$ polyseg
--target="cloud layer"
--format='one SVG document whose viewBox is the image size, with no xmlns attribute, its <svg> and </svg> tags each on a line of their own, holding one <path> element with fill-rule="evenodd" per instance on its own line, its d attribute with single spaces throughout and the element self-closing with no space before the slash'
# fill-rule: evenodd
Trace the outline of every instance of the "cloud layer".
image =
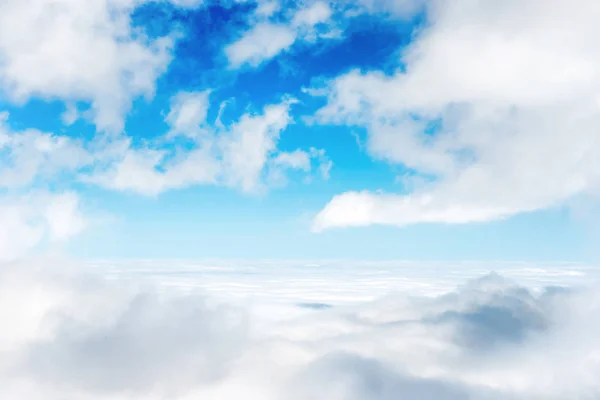
<svg viewBox="0 0 600 400">
<path fill-rule="evenodd" d="M 0 337 L 0 395 L 13 399 L 190 399 L 194 398 L 329 399 L 392 399 L 397 397 L 427 399 L 595 399 L 600 393 L 596 377 L 600 367 L 596 354 L 598 345 L 598 296 L 593 289 L 548 288 L 532 291 L 494 273 L 467 282 L 441 295 L 435 295 L 371 292 L 371 300 L 341 302 L 322 296 L 335 287 L 332 279 L 344 270 L 333 267 L 309 293 L 299 294 L 290 283 L 270 292 L 258 304 L 255 300 L 266 293 L 257 286 L 237 304 L 226 305 L 222 300 L 188 290 L 205 277 L 222 275 L 223 282 L 242 283 L 248 269 L 242 265 L 200 267 L 188 264 L 183 292 L 171 286 L 152 286 L 128 283 L 125 274 L 139 275 L 140 267 L 112 268 L 122 279 L 106 278 L 64 261 L 33 260 L 17 264 L 1 264 L 0 313 L 6 324 Z M 278 279 L 278 271 L 297 272 L 329 267 L 303 266 L 269 268 L 265 278 Z M 322 300 L 334 307 L 298 307 L 299 302 Z M 567 274 L 577 266 L 554 267 L 547 272 Z M 534 275 L 533 266 L 519 266 L 512 272 Z M 282 290 L 289 294 L 285 303 L 278 301 Z M 171 272 L 163 277 L 165 284 L 176 275 Z M 435 285 L 435 280 L 422 276 L 422 281 Z"/>
</svg>

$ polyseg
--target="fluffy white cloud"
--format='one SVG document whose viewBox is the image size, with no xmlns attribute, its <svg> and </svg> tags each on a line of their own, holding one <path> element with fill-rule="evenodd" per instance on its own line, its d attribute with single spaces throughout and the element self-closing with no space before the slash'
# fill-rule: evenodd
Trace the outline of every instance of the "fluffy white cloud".
<svg viewBox="0 0 600 400">
<path fill-rule="evenodd" d="M 166 149 L 162 140 L 144 147 L 132 147 L 129 141 L 122 140 L 112 153 L 103 148 L 99 151 L 95 169 L 90 173 L 82 175 L 84 180 L 110 189 L 136 192 L 145 195 L 156 195 L 167 190 L 202 184 L 224 185 L 240 189 L 245 192 L 256 192 L 266 189 L 266 179 L 273 169 L 286 169 L 293 166 L 288 164 L 303 153 L 299 150 L 294 156 L 279 152 L 277 148 L 281 132 L 292 122 L 290 114 L 291 100 L 267 106 L 259 113 L 246 113 L 236 121 L 228 125 L 206 123 L 206 111 L 208 107 L 208 92 L 179 93 L 171 100 L 171 109 L 165 120 L 171 127 L 167 140 L 181 134 L 192 140 L 191 147 Z M 322 176 L 327 177 L 332 164 L 323 150 L 312 149 L 306 156 L 317 161 Z"/>
<path fill-rule="evenodd" d="M 219 170 L 219 165 L 209 152 L 203 149 L 198 149 L 186 152 L 175 158 L 168 158 L 167 150 L 158 150 L 146 148 L 136 149 L 128 148 L 124 153 L 118 154 L 104 169 L 96 169 L 91 175 L 83 175 L 82 179 L 86 182 L 95 184 L 113 190 L 129 191 L 152 196 L 169 189 L 181 188 L 196 184 L 215 183 Z"/>
<path fill-rule="evenodd" d="M 170 51 L 174 39 L 168 37 L 152 40 L 144 36 L 143 32 L 130 28 L 130 14 L 143 0 L 59 0 L 55 1 L 35 0 L 26 3 L 18 0 L 3 0 L 0 4 L 0 84 L 4 93 L 15 102 L 23 102 L 33 97 L 89 102 L 93 119 L 99 130 L 119 131 L 123 125 L 123 119 L 130 107 L 131 101 L 138 96 L 152 96 L 156 78 L 164 72 L 171 58 Z"/>
<path fill-rule="evenodd" d="M 75 192 L 55 191 L 51 193 L 47 191 L 48 187 L 64 176 L 74 177 L 78 169 L 90 164 L 94 158 L 77 140 L 36 130 L 13 131 L 8 125 L 8 113 L 0 113 L 0 222 L 0 260 L 9 260 L 18 258 L 45 243 L 65 242 L 86 228 L 86 221 L 80 210 L 79 198 Z"/>
<path fill-rule="evenodd" d="M 32 129 L 14 132 L 7 124 L 9 117 L 7 113 L 0 113 L 0 187 L 13 188 L 18 187 L 25 188 L 35 183 L 40 179 L 50 179 L 65 172 L 72 172 L 93 161 L 92 156 L 82 145 L 79 141 L 65 136 L 56 135 Z"/>
<path fill-rule="evenodd" d="M 283 104 L 266 107 L 262 115 L 258 116 L 245 115 L 225 134 L 218 137 L 219 145 L 222 150 L 222 154 L 225 182 L 230 185 L 241 187 L 245 191 L 252 191 L 259 182 L 261 173 L 269 157 L 275 152 L 277 142 L 281 132 L 291 121 L 289 114 L 290 104 Z"/>
<path fill-rule="evenodd" d="M 128 137 L 99 137 L 87 143 L 64 136 L 34 130 L 14 131 L 8 125 L 8 113 L 0 114 L 0 187 L 26 194 L 33 187 L 45 189 L 56 183 L 80 181 L 114 190 L 129 191 L 152 196 L 168 190 L 204 184 L 223 185 L 241 189 L 246 192 L 254 192 L 266 189 L 266 179 L 272 169 L 279 169 L 279 174 L 285 179 L 284 169 L 297 168 L 289 164 L 305 153 L 300 150 L 291 154 L 279 152 L 277 146 L 281 132 L 291 123 L 290 110 L 291 100 L 265 107 L 261 113 L 245 113 L 237 121 L 226 126 L 218 123 L 210 124 L 206 122 L 209 92 L 182 92 L 173 97 L 166 119 L 171 131 L 155 140 L 136 147 Z M 312 149 L 305 154 L 309 162 L 309 168 L 300 168 L 310 173 L 310 159 L 315 160 L 323 177 L 327 178 L 332 164 L 323 150 Z M 191 146 L 178 146 L 171 141 L 177 136 L 183 136 L 192 141 Z"/>
<path fill-rule="evenodd" d="M 270 155 L 275 151 L 280 132 L 286 127 L 290 120 L 288 104 L 267 106 L 261 115 L 246 114 L 237 122 L 229 127 L 225 132 L 213 133 L 205 138 L 201 138 L 196 148 L 180 152 L 171 158 L 166 150 L 138 149 L 128 149 L 123 158 L 111 164 L 107 170 L 91 176 L 90 181 L 113 189 L 133 191 L 148 195 L 155 195 L 168 189 L 208 183 L 229 185 L 247 191 L 255 190 L 259 184 L 262 171 Z M 177 103 L 178 109 L 188 106 Z M 196 104 L 196 98 L 190 98 L 191 103 Z"/>
<path fill-rule="evenodd" d="M 342 286 L 332 286 L 340 276 L 330 272 L 307 282 L 278 279 L 288 271 L 302 275 L 302 268 L 278 265 L 259 269 L 256 283 L 279 282 L 278 286 L 242 285 L 248 274 L 234 274 L 248 269 L 242 266 L 207 267 L 205 276 L 198 267 L 185 270 L 197 273 L 173 276 L 173 264 L 161 278 L 167 280 L 160 290 L 130 286 L 125 279 L 108 279 L 79 272 L 66 260 L 33 260 L 26 263 L 0 264 L 0 315 L 7 324 L 0 334 L 0 396 L 17 400 L 86 398 L 92 400 L 160 399 L 167 397 L 175 400 L 258 398 L 385 400 L 399 397 L 426 399 L 555 399 L 596 398 L 600 390 L 596 377 L 600 369 L 598 357 L 597 291 L 548 288 L 535 293 L 495 274 L 471 281 L 441 296 L 391 294 L 373 301 L 360 301 L 355 291 L 346 292 L 354 301 L 343 303 L 326 298 L 329 292 L 338 296 L 348 280 L 341 278 Z M 250 296 L 238 299 L 243 306 L 226 306 L 220 301 L 188 292 L 195 283 L 220 276 L 230 287 L 251 289 Z M 130 267 L 111 269 L 120 277 L 152 271 Z M 439 273 L 424 280 L 422 288 L 436 284 Z M 380 286 L 373 284 L 368 299 L 382 294 Z M 185 294 L 174 290 L 169 279 L 188 289 Z M 329 302 L 330 308 L 316 307 L 318 300 Z M 374 278 L 359 274 L 367 284 Z M 348 265 L 335 271 L 344 275 Z M 22 304 L 16 313 L 14 304 Z"/>
<path fill-rule="evenodd" d="M 199 296 L 179 299 L 154 292 L 121 287 L 117 284 L 107 284 L 96 277 L 76 274 L 71 265 L 58 267 L 33 262 L 29 264 L 3 264 L 0 269 L 0 315 L 15 323 L 1 333 L 0 348 L 3 354 L 0 364 L 0 378 L 5 386 L 1 394 L 14 399 L 91 398 L 129 398 L 147 394 L 150 399 L 159 394 L 180 398 L 201 382 L 209 384 L 227 372 L 230 362 L 238 355 L 247 335 L 244 315 L 234 309 L 212 304 Z M 14 313 L 14 305 L 27 298 L 20 313 Z M 64 382 L 56 387 L 52 382 Z M 64 260 L 54 261 L 63 264 Z"/>
<path fill-rule="evenodd" d="M 315 228 L 377 224 L 402 225 L 421 222 L 465 222 L 493 220 L 524 212 L 558 206 L 576 196 L 596 192 L 599 182 L 600 141 L 596 131 L 600 118 L 598 98 L 600 55 L 592 38 L 600 33 L 592 15 L 599 11 L 597 2 L 581 0 L 571 4 L 533 0 L 522 2 L 465 1 L 453 2 L 440 0 L 428 3 L 428 24 L 402 52 L 403 68 L 390 77 L 378 72 L 351 72 L 331 82 L 327 105 L 318 114 L 323 121 L 365 126 L 369 133 L 367 149 L 374 157 L 402 164 L 420 174 L 433 178 L 431 183 L 419 185 L 412 193 L 397 195 L 366 193 L 348 193 L 335 197 L 316 218 Z"/>
</svg>

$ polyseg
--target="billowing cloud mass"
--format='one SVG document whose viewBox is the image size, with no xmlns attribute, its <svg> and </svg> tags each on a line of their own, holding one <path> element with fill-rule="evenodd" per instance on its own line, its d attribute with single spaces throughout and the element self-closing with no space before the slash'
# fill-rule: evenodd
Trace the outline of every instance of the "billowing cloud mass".
<svg viewBox="0 0 600 400">
<path fill-rule="evenodd" d="M 392 74 L 375 71 L 351 71 L 329 82 L 326 105 L 317 115 L 324 122 L 365 127 L 368 133 L 367 150 L 372 157 L 407 167 L 418 179 L 403 194 L 383 194 L 368 192 L 348 192 L 335 197 L 316 217 L 314 229 L 375 224 L 404 225 L 425 222 L 460 223 L 497 220 L 519 213 L 559 206 L 578 196 L 596 194 L 600 180 L 600 151 L 598 89 L 600 85 L 600 53 L 594 39 L 600 32 L 594 17 L 600 11 L 598 2 L 584 0 L 573 2 L 531 0 L 523 1 L 438 1 L 427 2 L 427 23 L 402 52 L 398 70 Z"/>
<path fill-rule="evenodd" d="M 177 399 L 330 399 L 381 400 L 394 399 L 592 399 L 600 396 L 598 348 L 598 294 L 592 289 L 548 288 L 532 291 L 494 273 L 464 283 L 444 294 L 432 296 L 423 284 L 436 285 L 435 279 L 421 275 L 421 287 L 410 296 L 400 293 L 386 295 L 361 271 L 354 286 L 345 277 L 348 269 L 331 266 L 262 266 L 254 285 L 247 285 L 248 274 L 234 274 L 249 269 L 244 266 L 171 265 L 164 268 L 157 288 L 140 284 L 139 277 L 152 276 L 157 266 L 131 265 L 82 273 L 80 267 L 61 260 L 33 260 L 0 266 L 0 315 L 5 324 L 0 337 L 0 396 L 12 399 Z M 525 266 L 511 271 L 516 277 L 528 272 L 542 288 L 545 280 L 573 275 L 588 283 L 593 276 L 559 265 L 542 269 Z M 229 299 L 233 299 L 237 288 L 255 288 L 228 306 L 221 297 L 188 291 L 190 287 L 203 286 L 215 294 L 230 286 Z M 309 274 L 313 280 L 289 280 L 289 272 L 300 278 Z M 372 266 L 375 272 L 383 273 L 393 267 Z M 462 276 L 474 272 L 461 265 Z M 321 275 L 315 275 L 314 268 L 327 268 Z M 136 286 L 129 283 L 128 275 L 135 276 Z M 110 281 L 102 276 L 112 270 Z M 414 290 L 418 281 L 409 282 Z M 173 271 L 187 271 L 184 276 Z"/>
</svg>

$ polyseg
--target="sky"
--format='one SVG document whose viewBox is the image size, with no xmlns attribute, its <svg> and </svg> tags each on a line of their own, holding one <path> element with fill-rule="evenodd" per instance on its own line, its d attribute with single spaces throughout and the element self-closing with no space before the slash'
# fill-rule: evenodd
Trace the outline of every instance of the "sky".
<svg viewBox="0 0 600 400">
<path fill-rule="evenodd" d="M 596 1 L 539 1 L 352 0 L 347 2 L 263 0 L 161 0 L 1 0 L 0 5 L 0 219 L 0 256 L 7 260 L 54 250 L 85 259 L 159 258 L 480 260 L 597 261 L 597 191 L 600 180 L 599 91 L 600 52 L 597 46 Z"/>
<path fill-rule="evenodd" d="M 413 400 L 596 400 L 600 398 L 600 275 L 599 262 L 600 114 L 600 3 L 596 0 L 303 0 L 0 0 L 0 373 L 0 398 L 14 400 Z"/>
</svg>

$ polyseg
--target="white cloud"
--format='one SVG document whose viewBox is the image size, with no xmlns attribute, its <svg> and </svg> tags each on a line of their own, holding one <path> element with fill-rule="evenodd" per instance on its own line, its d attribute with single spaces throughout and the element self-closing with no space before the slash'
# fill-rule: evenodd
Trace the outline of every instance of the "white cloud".
<svg viewBox="0 0 600 400">
<path fill-rule="evenodd" d="M 11 188 L 25 188 L 33 184 L 38 180 L 43 179 L 49 180 L 65 172 L 72 172 L 92 162 L 92 156 L 83 146 L 80 142 L 65 136 L 51 134 L 32 129 L 21 131 L 13 131 L 8 125 L 8 113 L 0 113 L 0 168 L 0 187 Z"/>
<path fill-rule="evenodd" d="M 18 0 L 4 0 L 0 6 L 0 84 L 5 94 L 15 102 L 23 102 L 33 97 L 74 101 L 90 102 L 94 121 L 100 130 L 120 131 L 123 126 L 123 119 L 135 97 L 153 95 L 156 78 L 164 72 L 171 58 L 170 51 L 173 41 L 170 37 L 150 40 L 130 27 L 130 13 L 141 1 L 134 0 L 60 0 L 54 1 L 36 0 L 25 3 Z"/>
<path fill-rule="evenodd" d="M 319 1 L 298 9 L 290 20 L 285 23 L 276 23 L 263 20 L 274 12 L 270 7 L 266 8 L 271 14 L 265 11 L 265 3 L 259 5 L 257 12 L 258 22 L 239 39 L 225 48 L 225 52 L 232 68 L 238 68 L 247 65 L 255 68 L 264 62 L 273 58 L 292 47 L 298 40 L 313 40 L 317 37 L 331 38 L 337 35 L 331 35 L 332 27 L 329 31 L 318 34 L 314 31 L 316 25 L 330 21 L 333 12 L 327 3 Z"/>
<path fill-rule="evenodd" d="M 309 171 L 311 167 L 310 156 L 308 152 L 298 149 L 292 152 L 282 152 L 277 155 L 273 160 L 274 164 L 285 167 L 295 169 L 300 169 L 305 171 Z"/>
<path fill-rule="evenodd" d="M 33 265 L 22 264 L 2 265 L 0 269 L 0 315 L 11 320 L 13 325 L 4 329 L 1 335 L 0 347 L 5 355 L 0 363 L 0 379 L 3 383 L 2 396 L 14 399 L 95 398 L 128 398 L 139 396 L 150 398 L 162 393 L 173 398 L 180 398 L 201 382 L 208 384 L 217 380 L 228 371 L 230 362 L 238 355 L 247 335 L 244 316 L 234 309 L 211 304 L 201 297 L 187 297 L 180 300 L 150 291 L 143 291 L 104 282 L 93 276 L 81 275 L 68 268 L 41 264 L 30 261 Z M 21 313 L 14 313 L 14 305 L 25 299 Z M 64 259 L 53 261 L 64 265 Z M 64 382 L 57 386 L 51 382 Z"/>
<path fill-rule="evenodd" d="M 181 135 L 188 136 L 194 138 L 200 133 L 199 129 L 206 121 L 207 114 L 210 103 L 209 100 L 210 91 L 204 91 L 202 92 L 180 92 L 171 99 L 170 111 L 165 120 L 172 129 L 168 136 Z"/>
<path fill-rule="evenodd" d="M 285 129 L 291 121 L 289 114 L 289 104 L 282 104 L 267 107 L 262 115 L 258 116 L 244 115 L 236 124 L 232 126 L 229 132 L 219 138 L 219 144 L 223 152 L 223 162 L 225 181 L 230 185 L 239 186 L 245 191 L 255 190 L 259 182 L 261 173 L 270 155 L 275 152 L 276 147 L 281 131 Z"/>
<path fill-rule="evenodd" d="M 174 400 L 260 398 L 386 400 L 398 397 L 445 400 L 470 398 L 504 400 L 517 398 L 538 399 L 595 398 L 600 391 L 596 377 L 600 369 L 598 357 L 597 291 L 581 289 L 546 289 L 534 292 L 494 274 L 470 281 L 437 297 L 418 294 L 449 277 L 454 284 L 459 276 L 478 274 L 486 265 L 454 268 L 448 265 L 418 269 L 422 280 L 410 282 L 401 273 L 391 276 L 393 265 L 374 266 L 374 271 L 411 288 L 412 297 L 403 293 L 385 294 L 374 276 L 345 263 L 315 277 L 314 267 L 281 265 L 206 265 L 166 265 L 87 266 L 85 275 L 65 260 L 32 260 L 22 263 L 0 264 L 0 316 L 7 324 L 0 334 L 0 394 L 3 398 L 37 400 L 83 398 L 94 400 L 160 399 L 167 397 Z M 508 270 L 512 275 L 529 274 L 540 287 L 553 274 L 564 277 L 574 266 L 537 266 L 521 264 Z M 249 291 L 233 305 L 188 290 L 198 283 L 222 295 L 227 288 L 235 289 L 226 296 L 231 301 L 239 289 Z M 133 286 L 126 282 L 129 277 L 144 278 L 159 268 L 162 285 L 154 289 L 138 281 Z M 332 308 L 299 306 L 327 302 Z M 359 281 L 348 282 L 348 271 L 355 274 Z M 592 276 L 583 274 L 577 282 L 589 282 Z M 96 274 L 111 271 L 110 280 Z M 313 277 L 305 280 L 289 279 L 289 272 L 296 278 Z M 174 281 L 186 292 L 174 290 Z M 415 274 L 415 268 L 406 267 L 405 272 Z M 206 282 L 220 277 L 220 283 Z M 16 313 L 14 304 L 22 305 Z"/>
<path fill-rule="evenodd" d="M 13 131 L 8 124 L 8 113 L 0 113 L 0 204 L 0 260 L 9 260 L 18 258 L 43 245 L 66 241 L 83 230 L 87 223 L 80 210 L 79 199 L 76 193 L 57 190 L 48 193 L 47 189 L 66 175 L 73 178 L 77 170 L 91 163 L 94 158 L 77 140 L 32 129 L 21 131 Z"/>
<path fill-rule="evenodd" d="M 255 67 L 264 61 L 272 58 L 291 46 L 296 40 L 295 32 L 287 26 L 267 22 L 258 24 L 249 31 L 241 38 L 224 49 L 232 67 L 237 68 L 246 64 Z"/>
<path fill-rule="evenodd" d="M 69 102 L 66 106 L 65 110 L 61 116 L 61 119 L 64 125 L 69 126 L 74 124 L 81 116 L 80 112 L 76 104 L 70 103 Z"/>
<path fill-rule="evenodd" d="M 269 180 L 274 183 L 284 184 L 287 183 L 286 170 L 301 170 L 307 174 L 304 180 L 305 183 L 311 183 L 313 175 L 309 173 L 315 168 L 323 179 L 328 181 L 330 171 L 333 165 L 333 163 L 326 154 L 324 149 L 309 148 L 311 149 L 308 151 L 297 149 L 291 152 L 280 152 L 270 160 L 269 173 Z"/>
<path fill-rule="evenodd" d="M 281 155 L 278 162 L 272 163 L 271 159 L 280 155 L 277 146 L 281 132 L 292 122 L 289 112 L 292 100 L 265 107 L 261 113 L 246 113 L 235 122 L 228 125 L 212 126 L 206 122 L 209 91 L 179 93 L 173 97 L 166 119 L 171 128 L 167 135 L 140 145 L 134 145 L 131 139 L 124 137 L 99 137 L 85 144 L 70 137 L 32 130 L 14 131 L 8 125 L 8 113 L 0 114 L 0 147 L 3 164 L 0 168 L 0 187 L 26 194 L 33 187 L 45 189 L 58 182 L 70 183 L 80 181 L 114 190 L 134 192 L 145 195 L 154 196 L 167 190 L 205 184 L 230 186 L 246 192 L 254 192 L 266 189 L 267 169 L 281 167 L 286 155 Z M 322 164 L 331 164 L 323 151 L 312 150 L 310 157 Z M 191 146 L 180 146 L 172 143 L 173 137 L 182 135 L 192 140 Z"/>
<path fill-rule="evenodd" d="M 318 1 L 305 8 L 299 10 L 293 17 L 292 24 L 296 26 L 309 26 L 311 27 L 321 23 L 327 22 L 332 16 L 332 11 L 330 7 L 326 2 Z"/>
<path fill-rule="evenodd" d="M 172 128 L 169 135 L 178 134 L 189 136 L 194 140 L 191 148 L 175 148 L 172 152 L 161 146 L 162 142 L 135 149 L 128 143 L 119 151 L 108 155 L 105 149 L 98 153 L 105 162 L 99 164 L 92 173 L 83 175 L 84 181 L 115 190 L 133 191 L 145 195 L 156 195 L 167 190 L 202 184 L 224 185 L 240 189 L 245 192 L 259 192 L 266 188 L 265 180 L 271 168 L 278 168 L 298 157 L 299 153 L 292 156 L 278 152 L 277 147 L 281 133 L 292 121 L 290 114 L 291 100 L 267 106 L 259 113 L 247 113 L 228 126 L 215 127 L 205 124 L 207 101 L 207 92 L 176 95 L 171 104 L 172 108 L 167 118 Z M 322 150 L 313 150 L 309 158 L 318 159 L 322 176 L 327 176 L 331 163 Z"/>
<path fill-rule="evenodd" d="M 44 231 L 42 227 L 30 222 L 30 210 L 18 203 L 11 203 L 7 204 L 5 199 L 0 207 L 0 216 L 3 222 L 0 228 L 0 259 L 5 260 L 12 260 L 22 255 L 33 248 L 42 240 Z"/>
<path fill-rule="evenodd" d="M 275 150 L 279 134 L 289 123 L 288 104 L 267 106 L 261 115 L 244 114 L 238 122 L 229 127 L 223 132 L 211 132 L 205 137 L 200 139 L 196 147 L 191 150 L 176 151 L 174 157 L 165 150 L 156 150 L 148 148 L 137 149 L 129 148 L 122 158 L 112 162 L 106 170 L 98 171 L 86 179 L 89 181 L 112 189 L 133 191 L 146 195 L 155 195 L 169 189 L 186 187 L 197 184 L 216 184 L 232 186 L 247 191 L 254 191 L 260 184 L 261 174 L 269 157 Z"/>
<path fill-rule="evenodd" d="M 322 176 L 325 180 L 329 179 L 330 175 L 331 168 L 333 167 L 333 163 L 326 154 L 325 149 L 321 149 L 311 148 L 310 152 L 312 157 L 318 160 L 318 164 L 319 164 L 318 168 Z"/>
<path fill-rule="evenodd" d="M 115 158 L 105 168 L 96 170 L 90 175 L 83 175 L 83 180 L 112 190 L 129 191 L 151 196 L 156 195 L 166 190 L 186 187 L 195 184 L 201 184 L 214 183 L 219 172 L 219 166 L 216 160 L 205 149 L 198 149 L 187 152 L 174 159 L 167 159 L 168 153 L 164 150 L 157 150 L 145 148 L 135 149 L 130 148 Z"/>
<path fill-rule="evenodd" d="M 467 1 L 459 2 L 433 1 L 428 6 L 429 23 L 403 52 L 404 69 L 390 76 L 377 72 L 351 72 L 331 82 L 328 103 L 318 114 L 322 121 L 365 126 L 369 133 L 367 149 L 374 157 L 397 163 L 434 178 L 433 182 L 407 194 L 348 193 L 339 195 L 317 216 L 315 228 L 377 224 L 403 225 L 422 222 L 474 222 L 504 218 L 518 213 L 558 206 L 579 195 L 597 192 L 599 181 L 600 144 L 596 130 L 600 117 L 598 98 L 600 55 L 591 39 L 600 33 L 592 17 L 599 9 L 595 1 L 579 1 L 573 4 L 529 0 L 524 2 Z"/>
<path fill-rule="evenodd" d="M 86 226 L 85 220 L 79 209 L 79 198 L 74 192 L 69 192 L 58 195 L 54 195 L 50 200 L 45 212 L 45 218 L 47 222 L 50 239 L 61 241 L 67 240 L 81 232 Z"/>
<path fill-rule="evenodd" d="M 254 12 L 258 18 L 266 18 L 270 17 L 278 11 L 282 7 L 278 0 L 262 0 L 257 3 L 257 6 Z"/>
</svg>

